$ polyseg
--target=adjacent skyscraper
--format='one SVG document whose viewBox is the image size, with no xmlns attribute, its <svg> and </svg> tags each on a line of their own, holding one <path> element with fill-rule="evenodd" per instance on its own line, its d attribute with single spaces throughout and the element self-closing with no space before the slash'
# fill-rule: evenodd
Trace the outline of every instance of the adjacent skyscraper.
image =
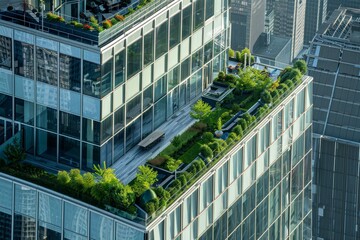
<svg viewBox="0 0 360 240">
<path fill-rule="evenodd" d="M 313 38 L 321 25 L 325 20 L 327 15 L 327 4 L 328 0 L 308 0 L 306 4 L 306 11 L 305 24 L 304 45 L 309 45 L 309 43 Z"/>
<path fill-rule="evenodd" d="M 328 0 L 328 13 L 331 14 L 335 9 L 339 8 L 340 4 L 343 7 L 356 8 L 360 8 L 360 1 L 356 0 Z"/>
<path fill-rule="evenodd" d="M 291 59 L 294 59 L 300 52 L 303 48 L 304 37 L 305 21 L 306 4 L 306 0 L 279 0 L 274 2 L 275 17 L 274 28 L 274 34 L 280 36 L 286 36 L 292 38 L 291 51 Z"/>
<path fill-rule="evenodd" d="M 260 0 L 235 0 L 231 2 L 230 16 L 232 25 L 231 38 L 231 46 L 233 49 L 240 50 L 246 47 L 252 50 L 256 41 L 261 34 L 264 30 L 265 26 L 265 15 L 266 1 Z"/>
<path fill-rule="evenodd" d="M 360 101 L 359 97 L 360 87 L 360 69 L 359 65 L 360 55 L 360 10 L 348 9 L 337 9 L 331 16 L 328 21 L 322 25 L 311 45 L 307 60 L 309 69 L 308 74 L 314 77 L 314 137 L 313 141 L 315 168 L 313 184 L 314 184 L 313 214 L 313 235 L 315 239 L 360 239 L 359 226 L 360 216 L 359 212 L 360 202 L 360 156 Z"/>
</svg>

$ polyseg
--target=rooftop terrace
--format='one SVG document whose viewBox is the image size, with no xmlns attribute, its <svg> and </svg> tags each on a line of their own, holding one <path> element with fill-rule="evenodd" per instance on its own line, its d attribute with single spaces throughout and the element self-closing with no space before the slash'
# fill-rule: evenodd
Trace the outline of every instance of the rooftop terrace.
<svg viewBox="0 0 360 240">
<path fill-rule="evenodd" d="M 146 225 L 159 215 L 208 171 L 264 119 L 270 111 L 279 105 L 302 81 L 302 74 L 306 72 L 306 64 L 300 60 L 291 67 L 285 68 L 278 77 L 270 76 L 267 66 L 257 66 L 239 70 L 238 75 L 221 72 L 214 81 L 233 89 L 232 93 L 213 109 L 205 103 L 199 101 L 191 109 L 191 115 L 198 121 L 182 133 L 174 137 L 168 145 L 164 145 L 151 155 L 151 159 L 144 165 L 139 167 L 135 178 L 129 183 L 125 185 L 117 179 L 113 168 L 94 166 L 95 173 L 87 173 L 81 174 L 79 170 L 74 169 L 69 172 L 61 171 L 57 176 L 21 162 L 14 161 L 7 165 L 1 163 L 0 171 L 57 191 L 106 210 L 120 216 L 142 224 Z M 147 159 L 140 154 L 136 158 Z"/>
<path fill-rule="evenodd" d="M 62 6 L 58 6 L 54 11 L 50 12 L 46 11 L 43 15 L 39 9 L 27 4 L 20 4 L 8 5 L 4 3 L 0 3 L 0 20 L 13 23 L 54 35 L 92 45 L 102 46 L 112 41 L 126 32 L 136 25 L 144 21 L 175 0 L 140 0 L 119 1 L 115 0 L 109 1 L 86 1 L 92 5 L 86 7 L 86 11 L 80 13 L 76 19 L 61 12 Z"/>
</svg>

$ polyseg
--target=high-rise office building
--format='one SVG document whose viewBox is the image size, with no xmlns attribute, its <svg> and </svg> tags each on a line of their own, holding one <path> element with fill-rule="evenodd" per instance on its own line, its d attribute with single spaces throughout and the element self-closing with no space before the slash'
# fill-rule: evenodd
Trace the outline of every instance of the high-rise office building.
<svg viewBox="0 0 360 240">
<path fill-rule="evenodd" d="M 356 8 L 360 8 L 360 2 L 357 0 L 328 0 L 328 14 L 332 14 L 333 11 L 341 6 L 343 7 Z"/>
<path fill-rule="evenodd" d="M 217 239 L 311 239 L 311 160 L 312 112 L 312 77 L 304 76 L 302 81 L 280 98 L 266 115 L 258 119 L 252 128 L 238 141 L 217 158 L 216 162 L 209 164 L 205 171 L 199 173 L 198 177 L 175 199 L 171 199 L 171 204 L 146 220 L 137 216 L 119 216 L 23 180 L 0 172 L 0 236 L 13 235 L 15 239 L 25 236 L 47 239 L 116 239 L 141 240 L 198 239 L 202 240 Z"/>
<path fill-rule="evenodd" d="M 304 40 L 304 44 L 309 46 L 309 42 L 312 40 L 319 28 L 325 20 L 327 15 L 327 4 L 328 0 L 313 0 L 311 1 L 307 1 L 306 6 L 305 27 Z"/>
<path fill-rule="evenodd" d="M 7 140 L 21 128 L 23 134 L 24 146 L 28 155 L 83 169 L 91 169 L 93 165 L 105 161 L 109 167 L 125 153 L 190 102 L 197 98 L 225 66 L 229 44 L 229 25 L 228 1 L 216 0 L 181 1 L 177 0 L 155 1 L 147 4 L 141 8 L 131 5 L 125 7 L 118 1 L 113 0 L 102 4 L 90 1 L 62 2 L 45 1 L 45 12 L 54 10 L 54 14 L 49 14 L 42 19 L 40 7 L 36 1 L 0 1 L 0 144 Z M 139 8 L 124 19 L 122 15 L 134 8 Z"/>
<path fill-rule="evenodd" d="M 303 48 L 304 38 L 305 20 L 306 4 L 307 0 L 279 0 L 274 2 L 275 17 L 274 28 L 274 34 L 280 36 L 286 36 L 292 38 L 291 51 L 291 60 L 295 58 L 300 52 Z"/>
<path fill-rule="evenodd" d="M 266 1 L 260 0 L 247 0 L 243 1 L 239 0 L 235 0 L 231 2 L 230 18 L 232 26 L 231 35 L 231 47 L 236 50 L 240 50 L 246 47 L 252 51 L 256 41 L 261 34 L 264 30 L 265 26 L 265 17 Z"/>
<path fill-rule="evenodd" d="M 360 204 L 359 199 L 360 181 L 360 174 L 358 170 L 360 166 L 359 150 L 360 136 L 360 114 L 359 110 L 360 72 L 359 64 L 360 54 L 360 10 L 342 8 L 335 10 L 328 20 L 323 24 L 310 45 L 310 49 L 307 60 L 308 64 L 308 74 L 314 77 L 314 137 L 313 141 L 314 157 L 314 175 L 313 182 L 314 188 L 313 211 L 313 235 L 315 239 L 359 239 L 358 224 L 360 219 L 359 210 Z"/>
</svg>

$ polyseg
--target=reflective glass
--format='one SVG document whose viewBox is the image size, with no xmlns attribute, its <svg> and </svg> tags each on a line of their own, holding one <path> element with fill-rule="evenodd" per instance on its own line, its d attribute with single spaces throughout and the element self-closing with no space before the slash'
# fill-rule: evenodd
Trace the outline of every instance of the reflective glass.
<svg viewBox="0 0 360 240">
<path fill-rule="evenodd" d="M 213 56 L 213 41 L 211 41 L 205 45 L 204 50 L 204 63 L 206 63 L 211 60 L 212 60 Z"/>
<path fill-rule="evenodd" d="M 167 218 L 166 232 L 167 236 L 168 239 L 172 239 L 179 233 L 181 225 L 181 216 L 180 211 L 181 209 L 179 205 L 172 213 L 171 211 L 170 215 Z"/>
<path fill-rule="evenodd" d="M 81 88 L 81 82 L 80 84 L 81 78 L 81 60 L 77 58 L 62 54 L 60 54 L 59 77 L 60 81 L 60 87 L 63 88 L 78 92 L 80 92 Z"/>
<path fill-rule="evenodd" d="M 202 58 L 203 54 L 202 51 L 203 49 L 202 48 L 196 52 L 192 55 L 192 72 L 194 72 L 202 67 L 203 63 L 203 59 Z"/>
<path fill-rule="evenodd" d="M 158 100 L 167 93 L 167 77 L 165 76 L 161 78 L 154 83 L 154 101 L 156 102 Z"/>
<path fill-rule="evenodd" d="M 181 32 L 180 23 L 179 25 L 181 18 L 180 12 L 170 18 L 170 48 L 171 48 L 177 45 L 180 41 L 180 36 Z"/>
<path fill-rule="evenodd" d="M 180 65 L 179 65 L 176 67 L 170 71 L 169 70 L 168 77 L 168 87 L 170 91 L 172 89 L 179 84 L 180 78 Z"/>
<path fill-rule="evenodd" d="M 54 109 L 40 105 L 37 105 L 36 111 L 37 115 L 37 127 L 43 128 L 47 130 L 50 130 L 56 132 L 57 130 L 57 111 Z"/>
<path fill-rule="evenodd" d="M 38 234 L 38 239 L 48 239 L 61 240 L 61 228 L 45 222 L 39 221 Z"/>
<path fill-rule="evenodd" d="M 82 144 L 82 169 L 90 171 L 93 171 L 93 166 L 96 165 L 100 164 L 100 162 L 103 163 L 101 159 L 100 158 L 100 148 L 91 144 L 88 144 L 84 142 Z"/>
<path fill-rule="evenodd" d="M 16 184 L 15 187 L 15 212 L 21 214 L 25 216 L 34 217 L 35 219 L 36 213 L 36 191 L 26 186 Z"/>
<path fill-rule="evenodd" d="M 192 28 L 192 5 L 189 5 L 189 6 L 185 8 L 182 12 L 183 12 L 182 23 L 182 38 L 183 40 L 188 37 L 190 36 Z"/>
<path fill-rule="evenodd" d="M 34 46 L 30 44 L 17 41 L 14 41 L 14 66 L 15 74 L 31 79 L 34 79 Z"/>
<path fill-rule="evenodd" d="M 100 143 L 100 123 L 91 119 L 83 118 L 83 122 L 82 120 L 83 126 L 82 124 L 83 132 L 82 130 L 83 136 L 83 140 L 86 141 L 98 144 Z"/>
<path fill-rule="evenodd" d="M 302 207 L 303 199 L 303 194 L 300 194 L 291 205 L 290 210 L 290 232 L 294 230 L 295 228 L 300 222 L 302 218 L 302 214 L 303 206 Z"/>
<path fill-rule="evenodd" d="M 146 66 L 154 61 L 154 31 L 150 31 L 152 32 L 146 34 L 144 37 L 144 66 Z"/>
<path fill-rule="evenodd" d="M 292 170 L 291 177 L 291 200 L 292 200 L 302 191 L 303 187 L 303 165 L 304 164 L 300 163 Z"/>
<path fill-rule="evenodd" d="M 100 64 L 98 64 L 83 60 L 83 65 L 83 92 L 84 94 L 96 97 L 100 97 L 101 89 L 101 71 Z"/>
<path fill-rule="evenodd" d="M 63 164 L 77 168 L 80 168 L 80 142 L 69 138 L 60 136 L 59 139 L 59 162 Z"/>
<path fill-rule="evenodd" d="M 57 157 L 57 139 L 56 134 L 55 134 L 40 130 L 36 130 L 36 154 L 46 159 L 56 161 Z"/>
<path fill-rule="evenodd" d="M 152 106 L 150 109 L 143 113 L 143 120 L 142 125 L 143 123 L 142 130 L 143 135 L 142 137 L 144 138 L 152 132 L 153 118 L 153 111 Z"/>
<path fill-rule="evenodd" d="M 197 0 L 194 5 L 194 13 L 193 11 L 194 17 L 193 15 L 194 21 L 193 25 L 194 27 L 194 31 L 199 28 L 203 26 L 204 22 L 204 0 Z"/>
<path fill-rule="evenodd" d="M 11 240 L 12 232 L 12 218 L 11 211 L 9 210 L 4 210 L 0 208 L 0 239 L 7 240 Z"/>
<path fill-rule="evenodd" d="M 247 219 L 246 218 L 242 225 L 242 235 L 244 240 L 255 240 L 255 212 L 251 213 Z"/>
<path fill-rule="evenodd" d="M 165 122 L 167 114 L 167 99 L 168 98 L 164 97 L 155 104 L 154 109 L 154 129 L 155 129 L 161 125 L 161 124 Z"/>
<path fill-rule="evenodd" d="M 263 202 L 264 197 L 268 195 L 269 191 L 269 171 L 266 171 L 257 181 L 256 187 L 257 191 L 256 201 L 258 205 L 262 200 Z"/>
<path fill-rule="evenodd" d="M 0 93 L 0 116 L 3 117 L 10 119 L 12 118 L 12 97 L 7 95 L 3 94 Z"/>
<path fill-rule="evenodd" d="M 46 83 L 56 86 L 57 86 L 57 77 L 58 65 L 57 52 L 43 48 L 38 47 L 36 48 L 37 64 L 37 80 Z"/>
<path fill-rule="evenodd" d="M 82 235 L 87 236 L 88 230 L 88 213 L 86 209 L 67 202 L 65 202 L 64 217 L 64 228 L 66 229 Z"/>
<path fill-rule="evenodd" d="M 115 55 L 115 87 L 117 87 L 117 86 L 125 81 L 125 69 L 126 65 L 125 60 L 125 50 L 122 50 L 122 51 Z"/>
<path fill-rule="evenodd" d="M 114 158 L 115 162 L 119 158 L 124 154 L 124 131 L 120 131 L 119 133 L 114 136 Z"/>
<path fill-rule="evenodd" d="M 203 182 L 201 186 L 200 187 L 200 208 L 199 210 L 200 212 L 210 204 L 213 200 L 213 176 L 210 177 L 210 178 Z"/>
<path fill-rule="evenodd" d="M 112 136 L 113 120 L 112 115 L 110 115 L 110 116 L 101 122 L 101 142 L 103 142 Z"/>
<path fill-rule="evenodd" d="M 243 215 L 242 213 L 243 218 L 241 219 L 245 219 L 249 214 L 255 207 L 255 193 L 256 193 L 255 189 L 255 185 L 254 185 L 250 188 L 243 194 L 242 199 L 242 203 Z"/>
<path fill-rule="evenodd" d="M 168 51 L 168 21 L 166 21 L 156 28 L 156 44 L 155 49 L 156 55 L 156 59 L 158 58 Z"/>
<path fill-rule="evenodd" d="M 129 79 L 141 70 L 142 60 L 142 38 L 139 39 L 128 46 L 127 51 L 127 79 Z"/>
<path fill-rule="evenodd" d="M 269 224 L 270 224 L 279 216 L 281 209 L 281 184 L 280 184 L 270 193 L 269 198 Z"/>
<path fill-rule="evenodd" d="M 206 20 L 213 16 L 214 14 L 214 0 L 206 0 L 206 15 L 205 20 Z"/>
<path fill-rule="evenodd" d="M 44 193 L 40 192 L 39 193 L 39 214 L 38 218 L 43 222 L 51 224 L 51 225 L 61 227 L 62 221 L 62 209 L 61 200 Z"/>
<path fill-rule="evenodd" d="M 137 144 L 140 141 L 141 137 L 141 118 L 137 118 L 136 120 L 127 126 L 126 131 L 126 151 L 127 151 Z"/>
<path fill-rule="evenodd" d="M 130 101 L 126 104 L 126 119 L 127 123 L 128 123 L 137 117 L 141 112 L 141 98 L 142 98 L 141 94 L 139 94 Z"/>
<path fill-rule="evenodd" d="M 12 195 L 13 190 L 12 183 L 9 181 L 0 178 L 0 190 L 1 188 L 0 195 L 0 211 L 2 211 L 1 208 L 12 209 L 12 199 L 13 193 Z M 1 229 L 0 231 L 1 233 Z"/>
<path fill-rule="evenodd" d="M 3 68 L 11 70 L 12 66 L 12 39 L 4 36 L 0 36 L 0 67 Z"/>
<path fill-rule="evenodd" d="M 111 57 L 109 60 L 102 64 L 101 69 L 101 84 L 100 88 L 101 96 L 104 96 L 109 93 L 112 89 L 112 84 L 113 60 Z M 95 86 L 98 87 L 100 86 Z"/>
<path fill-rule="evenodd" d="M 35 218 L 30 217 L 20 214 L 15 213 L 14 216 L 14 226 L 13 233 L 14 231 L 13 238 L 15 240 L 24 240 L 22 239 L 31 240 L 35 240 L 36 238 L 36 222 Z"/>
<path fill-rule="evenodd" d="M 278 158 L 278 159 L 274 164 L 270 166 L 269 170 L 270 184 L 270 190 L 271 190 L 280 182 L 281 178 L 281 158 Z"/>
<path fill-rule="evenodd" d="M 90 239 L 93 240 L 112 240 L 113 238 L 113 232 L 114 230 L 113 221 L 110 219 L 93 212 L 91 212 L 90 219 L 91 224 L 90 231 Z"/>
<path fill-rule="evenodd" d="M 114 131 L 116 132 L 122 128 L 124 127 L 124 118 L 125 116 L 124 107 L 122 107 L 118 109 L 114 112 Z"/>
<path fill-rule="evenodd" d="M 75 115 L 63 112 L 60 112 L 60 133 L 66 135 L 77 138 L 78 140 L 80 137 L 80 117 Z"/>
<path fill-rule="evenodd" d="M 182 62 L 181 65 L 181 80 L 185 80 L 190 74 L 190 58 L 188 58 Z"/>
<path fill-rule="evenodd" d="M 265 198 L 263 202 L 256 207 L 256 235 L 258 239 L 266 230 L 268 226 L 268 198 Z"/>
<path fill-rule="evenodd" d="M 18 121 L 32 125 L 34 124 L 34 103 L 26 101 L 21 99 L 15 98 L 15 120 Z"/>
</svg>

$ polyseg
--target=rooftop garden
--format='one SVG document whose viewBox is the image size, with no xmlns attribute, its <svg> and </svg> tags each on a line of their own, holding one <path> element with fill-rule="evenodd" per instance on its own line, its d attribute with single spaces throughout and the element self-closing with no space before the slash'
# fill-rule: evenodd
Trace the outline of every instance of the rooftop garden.
<svg viewBox="0 0 360 240">
<path fill-rule="evenodd" d="M 250 67 L 239 69 L 237 74 L 227 74 L 221 71 L 214 81 L 222 84 L 234 90 L 212 109 L 207 103 L 200 100 L 193 105 L 191 111 L 191 117 L 197 120 L 195 124 L 180 135 L 173 138 L 171 142 L 158 156 L 149 160 L 147 164 L 139 167 L 135 179 L 127 185 L 120 182 L 116 177 L 113 169 L 102 166 L 94 166 L 94 172 L 81 173 L 79 169 L 73 169 L 68 172 L 62 170 L 56 175 L 50 174 L 45 171 L 29 165 L 23 162 L 24 152 L 18 142 L 8 145 L 4 153 L 6 157 L 0 167 L 1 171 L 67 195 L 132 220 L 142 218 L 146 222 L 150 221 L 172 203 L 201 176 L 219 160 L 266 116 L 268 112 L 290 93 L 292 89 L 298 85 L 307 69 L 304 61 L 297 61 L 294 65 L 283 70 L 276 80 L 271 79 L 266 69 L 260 71 Z"/>
</svg>

